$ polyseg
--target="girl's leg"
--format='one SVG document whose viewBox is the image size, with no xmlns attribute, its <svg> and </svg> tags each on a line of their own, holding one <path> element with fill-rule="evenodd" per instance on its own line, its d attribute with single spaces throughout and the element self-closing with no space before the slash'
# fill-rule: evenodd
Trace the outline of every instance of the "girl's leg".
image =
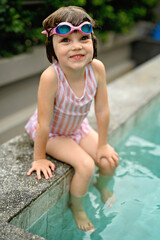
<svg viewBox="0 0 160 240">
<path fill-rule="evenodd" d="M 98 165 L 96 162 L 96 151 L 98 143 L 98 135 L 96 131 L 92 129 L 88 135 L 81 139 L 80 144 L 81 147 L 94 159 L 96 164 L 99 168 L 97 172 L 98 177 L 97 175 L 96 181 L 94 184 L 101 194 L 102 201 L 108 205 L 108 206 L 112 206 L 112 205 L 115 201 L 115 195 L 107 189 L 107 186 L 109 182 L 115 171 L 115 168 L 111 168 L 111 167 L 104 157 Z"/>
<path fill-rule="evenodd" d="M 91 179 L 94 173 L 95 165 L 93 160 L 75 141 L 70 138 L 64 137 L 58 137 L 52 139 L 48 141 L 46 149 L 46 152 L 53 157 L 73 166 L 75 173 L 72 179 L 70 187 L 71 197 L 71 209 L 76 222 L 79 228 L 85 231 L 94 230 L 94 228 L 92 224 L 88 218 L 83 208 L 83 199 L 88 190 L 88 187 Z"/>
</svg>

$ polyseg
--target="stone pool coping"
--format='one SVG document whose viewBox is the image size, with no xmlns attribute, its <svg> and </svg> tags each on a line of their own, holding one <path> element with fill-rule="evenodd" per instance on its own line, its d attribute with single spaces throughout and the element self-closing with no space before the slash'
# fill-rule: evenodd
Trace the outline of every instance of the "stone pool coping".
<svg viewBox="0 0 160 240">
<path fill-rule="evenodd" d="M 15 240 L 45 239 L 32 234 L 22 229 L 8 223 L 14 216 L 27 209 L 30 214 L 34 215 L 33 211 L 31 211 L 30 205 L 34 207 L 34 203 L 39 199 L 42 199 L 44 195 L 48 197 L 49 191 L 50 189 L 55 190 L 63 178 L 63 188 L 65 184 L 66 191 L 69 187 L 69 183 L 72 173 L 72 169 L 70 166 L 55 160 L 56 168 L 52 179 L 46 180 L 43 177 L 42 180 L 38 181 L 35 174 L 33 174 L 29 177 L 27 177 L 26 173 L 30 166 L 32 161 L 33 151 L 33 143 L 25 133 L 20 136 L 18 136 L 0 146 L 0 187 L 1 185 L 0 192 L 0 240 Z M 108 87 L 109 102 L 111 115 L 109 131 L 109 137 L 111 137 L 117 129 L 121 126 L 137 111 L 148 102 L 160 93 L 160 55 L 157 56 L 124 76 L 110 83 Z M 96 122 L 94 114 L 94 106 L 92 105 L 88 118 L 92 126 L 96 129 Z M 53 196 L 53 202 L 51 203 L 46 202 L 46 205 L 52 204 L 57 201 L 61 194 L 59 187 L 58 197 Z"/>
</svg>

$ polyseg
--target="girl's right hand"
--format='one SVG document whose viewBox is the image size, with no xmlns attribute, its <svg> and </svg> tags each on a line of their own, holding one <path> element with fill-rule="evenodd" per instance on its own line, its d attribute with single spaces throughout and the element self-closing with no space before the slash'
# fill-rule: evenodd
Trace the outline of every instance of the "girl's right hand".
<svg viewBox="0 0 160 240">
<path fill-rule="evenodd" d="M 45 179 L 48 179 L 52 177 L 53 175 L 52 176 L 52 171 L 54 171 L 55 167 L 54 163 L 53 163 L 50 161 L 46 159 L 39 159 L 41 160 L 37 160 L 33 161 L 32 166 L 32 168 L 28 171 L 27 175 L 30 176 L 34 170 L 35 171 L 37 172 L 37 177 L 40 181 L 41 177 L 41 171 L 44 175 Z"/>
</svg>

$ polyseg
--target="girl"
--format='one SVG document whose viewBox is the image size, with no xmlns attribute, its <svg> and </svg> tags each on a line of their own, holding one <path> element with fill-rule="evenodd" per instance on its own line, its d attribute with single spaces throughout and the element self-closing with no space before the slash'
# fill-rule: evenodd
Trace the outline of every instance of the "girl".
<svg viewBox="0 0 160 240">
<path fill-rule="evenodd" d="M 51 177 L 55 167 L 53 163 L 46 159 L 46 153 L 57 159 L 73 166 L 75 173 L 72 179 L 70 186 L 71 203 L 70 207 L 74 218 L 79 228 L 85 231 L 94 231 L 94 226 L 88 218 L 83 208 L 83 200 L 94 172 L 96 163 L 99 169 L 98 176 L 95 185 L 100 192 L 102 197 L 102 201 L 107 202 L 110 206 L 114 201 L 114 196 L 106 187 L 109 178 L 113 175 L 118 164 L 118 155 L 111 146 L 106 143 L 109 120 L 109 109 L 107 96 L 105 68 L 101 62 L 95 59 L 97 50 L 96 47 L 96 38 L 93 31 L 95 24 L 93 20 L 82 8 L 73 6 L 63 7 L 53 13 L 43 21 L 43 26 L 45 31 L 41 32 L 47 35 L 46 47 L 48 60 L 53 64 L 42 73 L 39 86 L 38 95 L 38 107 L 35 113 L 30 119 L 26 126 L 26 130 L 34 141 L 34 160 L 31 168 L 27 174 L 30 175 L 33 171 L 37 171 L 37 178 L 41 180 L 41 171 L 47 179 Z M 98 134 L 91 128 L 86 118 L 88 112 L 93 98 L 95 101 L 95 113 L 97 121 L 98 130 Z"/>
</svg>

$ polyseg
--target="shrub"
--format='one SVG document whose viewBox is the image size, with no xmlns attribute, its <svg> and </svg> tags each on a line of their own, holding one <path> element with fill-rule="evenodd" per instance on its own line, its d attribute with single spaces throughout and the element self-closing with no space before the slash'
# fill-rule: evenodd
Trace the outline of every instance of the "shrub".
<svg viewBox="0 0 160 240">
<path fill-rule="evenodd" d="M 114 0 L 53 0 L 39 1 L 39 4 L 27 4 L 26 5 L 27 1 L 17 0 L 1 0 L 0 11 L 0 32 L 1 36 L 0 41 L 0 47 L 1 45 L 0 54 L 2 56 L 8 56 L 26 51 L 35 45 L 40 44 L 45 41 L 45 36 L 41 35 L 42 28 L 41 24 L 43 19 L 55 10 L 61 6 L 76 5 L 83 7 L 96 21 L 99 28 L 101 30 L 96 32 L 102 39 L 106 39 L 107 33 L 111 31 L 119 33 L 125 33 L 129 31 L 134 25 L 138 20 L 154 21 L 155 17 L 153 13 L 153 9 L 159 1 L 159 0 Z"/>
<path fill-rule="evenodd" d="M 26 10 L 23 6 L 21 0 L 1 0 L 0 11 L 0 47 L 1 45 L 0 54 L 2 56 L 10 56 L 14 54 L 18 54 L 26 51 L 34 45 L 36 45 L 43 42 L 45 40 L 44 39 L 40 32 L 41 32 L 41 26 L 38 26 L 34 27 L 32 22 L 34 22 L 34 20 L 38 15 L 33 11 Z"/>
</svg>

